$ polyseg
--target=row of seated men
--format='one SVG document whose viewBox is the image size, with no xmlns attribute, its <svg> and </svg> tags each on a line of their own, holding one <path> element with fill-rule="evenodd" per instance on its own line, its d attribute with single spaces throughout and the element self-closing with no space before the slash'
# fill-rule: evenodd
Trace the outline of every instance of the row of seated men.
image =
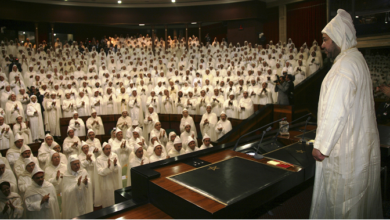
<svg viewBox="0 0 390 220">
<path fill-rule="evenodd" d="M 94 207 L 107 207 L 114 204 L 114 190 L 131 185 L 130 168 L 213 147 L 211 143 L 213 135 L 222 136 L 231 130 L 232 126 L 225 113 L 221 113 L 219 122 L 209 104 L 200 124 L 203 136 L 201 147 L 197 142 L 197 134 L 193 119 L 188 114 L 187 109 L 183 110 L 179 135 L 173 131 L 168 134 L 165 129 L 161 128 L 157 113 L 153 111 L 153 106 L 149 107 L 148 123 L 141 127 L 127 115 L 127 111 L 123 111 L 122 115 L 118 120 L 117 127 L 112 130 L 109 141 L 102 144 L 93 129 L 88 129 L 86 141 L 81 141 L 77 135 L 83 125 L 83 120 L 79 121 L 76 116 L 67 130 L 67 136 L 64 141 L 62 147 L 54 141 L 52 135 L 46 134 L 44 141 L 38 151 L 38 156 L 34 157 L 29 146 L 24 143 L 24 137 L 18 134 L 15 135 L 13 144 L 7 152 L 6 157 L 0 157 L 0 217 L 5 218 L 61 218 L 68 219 L 93 211 Z M 126 173 L 125 184 L 122 180 L 122 174 Z M 210 132 L 211 137 L 205 132 Z M 58 205 L 61 200 L 61 207 Z"/>
</svg>

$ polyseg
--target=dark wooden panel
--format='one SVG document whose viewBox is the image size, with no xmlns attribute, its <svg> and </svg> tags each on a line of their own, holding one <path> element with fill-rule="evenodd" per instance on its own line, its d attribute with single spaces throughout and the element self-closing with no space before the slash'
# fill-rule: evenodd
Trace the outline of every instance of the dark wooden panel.
<svg viewBox="0 0 390 220">
<path fill-rule="evenodd" d="M 243 19 L 259 19 L 264 20 L 266 5 L 264 2 L 256 1 L 250 1 L 227 4 L 223 4 L 202 6 L 178 7 L 148 8 L 119 8 L 97 7 L 88 7 L 68 6 L 9 1 L 2 1 L 2 7 L 0 7 L 0 18 L 4 19 L 30 21 L 57 23 L 74 23 L 97 24 L 106 24 L 110 25 L 119 24 L 137 24 L 141 23 L 150 24 L 155 23 L 159 24 L 170 23 L 180 23 L 198 21 L 221 21 Z M 31 11 L 32 7 L 35 10 Z"/>
<path fill-rule="evenodd" d="M 123 213 L 117 214 L 108 218 L 109 219 L 172 219 L 172 217 L 171 217 L 150 203 L 147 204 L 136 208 L 135 208 L 129 211 Z"/>
<path fill-rule="evenodd" d="M 285 117 L 286 117 L 288 122 L 291 122 L 293 119 L 293 106 L 287 105 L 274 105 L 274 109 L 273 120 L 277 120 L 282 118 Z M 273 128 L 278 128 L 279 126 L 279 124 L 274 124 Z"/>
</svg>

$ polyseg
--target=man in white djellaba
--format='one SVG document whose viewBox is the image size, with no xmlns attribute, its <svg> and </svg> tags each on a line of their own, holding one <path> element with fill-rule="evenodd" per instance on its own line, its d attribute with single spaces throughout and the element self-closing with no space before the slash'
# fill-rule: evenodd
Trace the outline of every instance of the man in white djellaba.
<svg viewBox="0 0 390 220">
<path fill-rule="evenodd" d="M 27 106 L 27 111 L 26 113 L 30 122 L 31 127 L 35 129 L 31 129 L 32 139 L 34 142 L 39 143 L 39 139 L 44 139 L 45 137 L 43 121 L 41 110 L 41 105 L 38 103 L 37 98 L 34 94 L 30 98 L 30 102 Z"/>
<path fill-rule="evenodd" d="M 381 196 L 380 165 L 380 146 L 375 114 L 372 84 L 368 67 L 363 56 L 356 47 L 356 33 L 351 16 L 346 11 L 339 9 L 336 16 L 327 25 L 322 31 L 323 37 L 322 47 L 329 58 L 334 59 L 332 67 L 324 79 L 322 83 L 318 107 L 318 124 L 317 133 L 312 154 L 316 161 L 316 170 L 310 218 L 328 218 L 379 219 L 383 218 Z"/>
</svg>

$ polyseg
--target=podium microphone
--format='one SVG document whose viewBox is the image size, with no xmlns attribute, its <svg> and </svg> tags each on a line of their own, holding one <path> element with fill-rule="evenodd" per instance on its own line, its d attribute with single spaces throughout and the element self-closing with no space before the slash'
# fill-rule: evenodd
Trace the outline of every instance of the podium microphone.
<svg viewBox="0 0 390 220">
<path fill-rule="evenodd" d="M 240 140 L 242 138 L 257 131 L 265 128 L 273 124 L 286 119 L 286 117 L 282 118 L 273 122 L 270 123 L 255 130 L 246 134 L 241 136 L 237 141 L 233 149 L 233 151 L 235 151 Z"/>
<path fill-rule="evenodd" d="M 312 113 L 309 113 L 305 115 L 295 120 L 294 120 L 291 122 L 280 127 L 278 131 L 274 137 L 273 136 L 273 140 L 272 145 L 276 144 L 274 143 L 276 140 L 278 136 L 279 135 L 282 128 L 295 122 L 299 120 L 308 116 L 309 116 L 309 118 L 308 120 L 310 120 L 311 116 L 310 118 L 310 115 L 312 115 Z M 307 125 L 307 122 L 306 123 Z"/>
<path fill-rule="evenodd" d="M 305 141 L 306 143 L 305 137 L 306 129 L 308 122 L 311 118 L 311 116 L 309 116 L 306 121 L 305 127 L 302 138 L 301 138 L 300 142 L 304 143 Z"/>
<path fill-rule="evenodd" d="M 260 154 L 258 154 L 258 151 L 261 144 L 264 136 L 266 132 L 270 131 L 272 128 L 271 126 L 269 127 L 265 130 L 263 132 L 261 139 L 255 152 L 254 158 L 256 159 L 260 159 L 264 158 L 264 156 Z"/>
</svg>

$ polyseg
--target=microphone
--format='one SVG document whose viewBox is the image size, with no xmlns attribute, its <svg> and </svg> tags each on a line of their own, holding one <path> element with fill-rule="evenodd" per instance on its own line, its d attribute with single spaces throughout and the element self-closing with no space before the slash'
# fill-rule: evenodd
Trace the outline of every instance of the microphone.
<svg viewBox="0 0 390 220">
<path fill-rule="evenodd" d="M 300 142 L 304 143 L 305 141 L 306 143 L 305 137 L 306 129 L 308 122 L 311 118 L 311 116 L 309 116 L 306 121 L 305 126 L 305 127 L 302 138 L 301 138 Z"/>
<path fill-rule="evenodd" d="M 282 128 L 291 124 L 303 118 L 311 115 L 313 113 L 309 113 L 291 122 L 280 127 L 278 131 L 274 137 L 273 139 L 275 140 L 271 143 L 274 144 L 276 144 L 273 142 L 275 142 L 278 136 L 279 135 Z M 310 116 L 309 118 L 311 118 Z"/>
<path fill-rule="evenodd" d="M 257 131 L 267 127 L 273 124 L 286 119 L 286 117 L 285 117 L 283 118 L 282 118 L 273 122 L 270 123 L 257 129 L 242 136 L 238 139 L 233 149 L 233 151 L 235 151 L 240 140 L 242 138 Z"/>
<path fill-rule="evenodd" d="M 261 144 L 264 136 L 266 132 L 270 131 L 272 128 L 271 126 L 269 127 L 265 130 L 263 132 L 261 139 L 255 152 L 254 158 L 256 159 L 260 159 L 264 158 L 264 156 L 260 154 L 258 154 L 258 151 Z"/>
</svg>

